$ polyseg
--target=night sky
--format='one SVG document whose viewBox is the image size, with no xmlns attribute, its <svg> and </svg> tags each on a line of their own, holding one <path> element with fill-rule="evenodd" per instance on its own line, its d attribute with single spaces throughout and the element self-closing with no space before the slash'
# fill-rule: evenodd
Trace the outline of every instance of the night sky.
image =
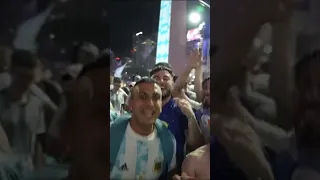
<svg viewBox="0 0 320 180">
<path fill-rule="evenodd" d="M 132 47 L 132 36 L 136 33 L 141 31 L 147 36 L 157 32 L 158 26 L 159 17 L 160 9 L 160 0 L 155 0 L 151 1 L 112 1 L 110 6 L 113 8 L 108 9 L 108 12 L 110 19 L 111 30 L 110 28 L 111 35 L 111 40 L 110 44 L 112 49 L 116 55 L 122 55 L 130 52 L 130 50 Z"/>
</svg>

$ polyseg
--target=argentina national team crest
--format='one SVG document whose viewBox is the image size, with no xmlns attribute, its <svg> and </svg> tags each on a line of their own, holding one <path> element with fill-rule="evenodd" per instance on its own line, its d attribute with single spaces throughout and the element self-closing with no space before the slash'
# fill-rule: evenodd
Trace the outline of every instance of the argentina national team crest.
<svg viewBox="0 0 320 180">
<path fill-rule="evenodd" d="M 155 159 L 153 167 L 153 172 L 158 173 L 160 173 L 162 168 L 162 158 L 159 158 Z"/>
</svg>

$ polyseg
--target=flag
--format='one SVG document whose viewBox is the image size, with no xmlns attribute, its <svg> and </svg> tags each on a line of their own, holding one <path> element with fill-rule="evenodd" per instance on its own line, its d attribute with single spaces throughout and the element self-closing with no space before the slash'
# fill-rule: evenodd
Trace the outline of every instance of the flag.
<svg viewBox="0 0 320 180">
<path fill-rule="evenodd" d="M 127 63 L 125 63 L 125 64 L 115 70 L 114 77 L 117 77 L 121 78 L 122 77 L 122 73 L 124 69 L 125 68 Z"/>
<path fill-rule="evenodd" d="M 23 49 L 35 52 L 37 50 L 36 39 L 37 36 L 42 27 L 45 23 L 47 19 L 50 15 L 52 10 L 54 7 L 54 5 L 50 5 L 45 11 L 34 17 L 29 19 L 21 24 L 17 31 L 16 36 L 13 43 L 15 48 L 19 49 Z"/>
</svg>

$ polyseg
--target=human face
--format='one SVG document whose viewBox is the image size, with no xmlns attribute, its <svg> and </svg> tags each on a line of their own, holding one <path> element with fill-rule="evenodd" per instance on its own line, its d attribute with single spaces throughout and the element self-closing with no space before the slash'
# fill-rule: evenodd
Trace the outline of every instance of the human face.
<svg viewBox="0 0 320 180">
<path fill-rule="evenodd" d="M 114 85 L 113 89 L 115 92 L 119 90 L 121 87 L 121 83 L 115 82 L 113 83 L 113 87 Z"/>
<path fill-rule="evenodd" d="M 211 79 L 207 80 L 206 81 L 203 85 L 202 98 L 203 107 L 208 108 L 210 107 L 210 80 Z"/>
<path fill-rule="evenodd" d="M 136 117 L 137 123 L 143 126 L 149 126 L 155 123 L 155 121 L 159 116 L 161 111 L 162 105 L 162 99 L 161 101 L 162 93 L 160 88 L 157 84 L 151 83 L 141 83 L 134 87 L 132 92 L 132 96 L 129 102 L 129 105 L 132 110 L 132 116 Z"/>
<path fill-rule="evenodd" d="M 15 68 L 11 69 L 12 83 L 12 84 L 15 88 L 17 90 L 21 93 L 22 93 L 26 92 L 29 88 L 31 84 L 35 82 L 36 74 L 36 68 L 32 68 L 18 67 L 20 68 Z"/>
<path fill-rule="evenodd" d="M 172 75 L 169 72 L 165 70 L 161 70 L 157 72 L 151 77 L 158 83 L 159 87 L 160 86 L 162 93 L 162 98 L 163 100 L 171 96 L 173 89 L 173 84 L 174 84 Z"/>
<path fill-rule="evenodd" d="M 312 60 L 309 65 L 303 69 L 301 74 L 298 80 L 299 100 L 299 109 L 302 116 L 302 122 L 301 122 L 306 130 L 304 132 L 308 137 L 305 138 L 320 139 L 320 132 L 319 134 L 320 127 L 320 60 Z"/>
</svg>

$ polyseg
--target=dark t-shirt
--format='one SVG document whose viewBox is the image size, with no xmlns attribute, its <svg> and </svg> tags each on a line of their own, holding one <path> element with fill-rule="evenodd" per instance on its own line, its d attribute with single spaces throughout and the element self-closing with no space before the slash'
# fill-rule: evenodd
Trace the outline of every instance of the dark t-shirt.
<svg viewBox="0 0 320 180">
<path fill-rule="evenodd" d="M 173 98 L 171 98 L 169 102 L 163 106 L 162 112 L 161 113 L 159 117 L 159 119 L 164 121 L 168 124 L 168 128 L 172 133 L 175 137 L 177 144 L 177 167 L 180 168 L 183 160 L 185 156 L 184 146 L 185 146 L 186 139 L 185 132 L 188 128 L 188 121 L 187 117 L 183 114 L 181 110 L 175 102 Z"/>
</svg>

